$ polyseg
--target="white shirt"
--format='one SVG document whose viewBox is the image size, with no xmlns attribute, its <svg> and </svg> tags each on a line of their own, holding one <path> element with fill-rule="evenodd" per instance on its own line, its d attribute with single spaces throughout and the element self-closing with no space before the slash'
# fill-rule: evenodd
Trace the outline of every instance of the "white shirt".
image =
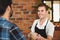
<svg viewBox="0 0 60 40">
<path fill-rule="evenodd" d="M 36 19 L 38 20 L 35 20 L 31 28 L 31 32 L 35 32 L 35 26 L 37 23 L 37 28 L 42 29 L 44 29 L 45 26 L 45 24 L 46 26 L 46 34 L 52 37 L 53 37 L 54 31 L 54 27 L 56 27 L 47 19 L 46 19 L 46 20 L 41 26 L 39 22 L 40 19 Z M 48 20 L 48 23 L 47 22 L 47 20 Z M 47 25 L 46 25 L 46 23 L 48 24 Z"/>
</svg>

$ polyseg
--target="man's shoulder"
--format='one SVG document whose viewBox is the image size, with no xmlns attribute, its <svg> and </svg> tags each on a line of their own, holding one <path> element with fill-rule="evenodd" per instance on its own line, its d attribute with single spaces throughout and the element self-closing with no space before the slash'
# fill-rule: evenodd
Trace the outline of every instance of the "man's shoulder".
<svg viewBox="0 0 60 40">
<path fill-rule="evenodd" d="M 12 27 L 17 25 L 11 22 L 6 20 L 4 23 L 5 26 Z"/>
</svg>

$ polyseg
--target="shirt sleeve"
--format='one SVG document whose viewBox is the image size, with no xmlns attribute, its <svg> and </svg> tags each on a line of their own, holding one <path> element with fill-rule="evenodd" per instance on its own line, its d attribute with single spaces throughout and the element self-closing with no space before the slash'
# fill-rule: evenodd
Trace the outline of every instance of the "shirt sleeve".
<svg viewBox="0 0 60 40">
<path fill-rule="evenodd" d="M 32 25 L 31 30 L 31 32 L 35 32 L 35 26 L 37 22 L 37 20 L 35 20 Z"/>
<path fill-rule="evenodd" d="M 49 26 L 47 35 L 51 36 L 53 38 L 55 27 L 51 22 L 49 25 Z"/>
<path fill-rule="evenodd" d="M 11 40 L 14 40 L 12 39 L 17 40 L 26 40 L 21 30 L 15 25 L 11 27 L 10 32 L 10 36 Z"/>
</svg>

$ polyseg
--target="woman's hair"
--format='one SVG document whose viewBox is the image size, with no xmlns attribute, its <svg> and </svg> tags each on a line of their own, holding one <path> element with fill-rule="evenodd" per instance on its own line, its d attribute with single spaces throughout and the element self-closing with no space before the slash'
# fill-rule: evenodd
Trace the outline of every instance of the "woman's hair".
<svg viewBox="0 0 60 40">
<path fill-rule="evenodd" d="M 40 3 L 37 7 L 37 8 L 40 7 L 44 6 L 46 9 L 47 11 L 49 7 L 44 3 Z"/>
<path fill-rule="evenodd" d="M 11 8 L 12 0 L 0 0 L 0 16 L 4 15 L 4 11 L 5 12 L 7 7 L 10 6 Z"/>
</svg>

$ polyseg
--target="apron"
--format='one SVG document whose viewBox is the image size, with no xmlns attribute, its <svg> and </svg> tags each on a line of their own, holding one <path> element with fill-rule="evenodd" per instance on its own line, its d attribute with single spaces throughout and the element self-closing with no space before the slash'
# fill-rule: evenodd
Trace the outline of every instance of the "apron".
<svg viewBox="0 0 60 40">
<path fill-rule="evenodd" d="M 44 28 L 45 29 L 38 29 L 37 27 L 37 23 L 35 26 L 35 32 L 41 35 L 42 37 L 47 38 L 46 29 L 46 28 L 48 21 L 47 22 Z"/>
</svg>

